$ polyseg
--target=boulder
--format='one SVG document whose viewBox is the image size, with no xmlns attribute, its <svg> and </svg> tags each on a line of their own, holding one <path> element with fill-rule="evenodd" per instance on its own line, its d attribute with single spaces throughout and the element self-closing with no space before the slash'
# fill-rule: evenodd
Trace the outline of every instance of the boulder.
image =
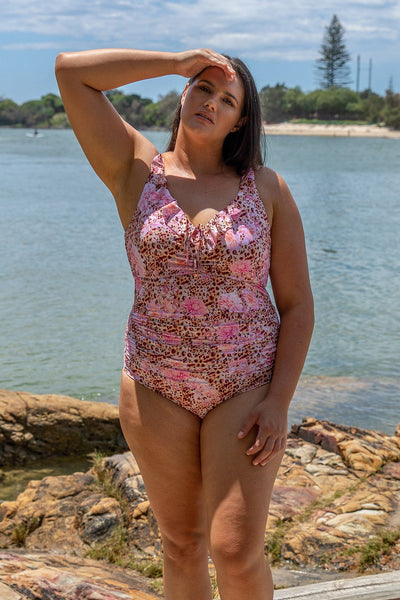
<svg viewBox="0 0 400 600">
<path fill-rule="evenodd" d="M 110 453 L 128 449 L 120 427 L 117 407 L 103 402 L 90 402 L 59 395 L 36 395 L 25 392 L 14 392 L 0 389 L 0 466 L 7 465 L 25 464 L 48 456 L 63 455 L 75 455 L 82 456 L 96 450 L 106 453 Z"/>
</svg>

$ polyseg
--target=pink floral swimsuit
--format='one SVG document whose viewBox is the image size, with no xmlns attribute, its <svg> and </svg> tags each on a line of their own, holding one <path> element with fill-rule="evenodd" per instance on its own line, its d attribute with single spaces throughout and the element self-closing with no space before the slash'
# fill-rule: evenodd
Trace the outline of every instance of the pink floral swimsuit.
<svg viewBox="0 0 400 600">
<path fill-rule="evenodd" d="M 132 219 L 125 233 L 126 250 L 135 281 L 135 296 L 126 331 L 124 358 L 124 370 L 127 375 L 202 418 L 213 408 L 236 394 L 269 383 L 272 376 L 279 330 L 279 319 L 266 289 L 269 271 L 271 247 L 270 224 L 255 184 L 254 170 L 250 170 L 242 176 L 237 196 L 226 208 L 215 214 L 207 224 L 194 226 L 168 190 L 162 155 L 157 155 L 152 162 L 151 170 Z"/>
</svg>

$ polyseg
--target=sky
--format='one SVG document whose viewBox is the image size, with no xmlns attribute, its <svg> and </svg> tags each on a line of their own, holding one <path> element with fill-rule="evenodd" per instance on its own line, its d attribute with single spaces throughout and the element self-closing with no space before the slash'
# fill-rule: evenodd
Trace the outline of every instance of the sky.
<svg viewBox="0 0 400 600">
<path fill-rule="evenodd" d="M 287 0 L 89 0 L 0 0 L 0 98 L 10 98 L 19 104 L 49 93 L 58 93 L 54 72 L 55 58 L 59 52 L 103 48 L 135 48 L 178 52 L 189 48 L 208 47 L 219 52 L 242 58 L 252 71 L 259 89 L 266 85 L 285 84 L 289 87 L 299 86 L 306 92 L 318 88 L 315 66 L 325 29 L 335 13 L 345 29 L 345 43 L 351 57 L 352 88 L 356 90 L 357 56 L 360 56 L 360 90 L 368 88 L 370 59 L 372 60 L 371 89 L 383 95 L 391 78 L 394 90 L 400 93 L 400 0 L 339 0 L 335 1 Z M 180 76 L 172 75 L 129 85 L 123 88 L 126 93 L 136 93 L 154 100 L 172 90 L 181 91 L 186 83 Z"/>
</svg>

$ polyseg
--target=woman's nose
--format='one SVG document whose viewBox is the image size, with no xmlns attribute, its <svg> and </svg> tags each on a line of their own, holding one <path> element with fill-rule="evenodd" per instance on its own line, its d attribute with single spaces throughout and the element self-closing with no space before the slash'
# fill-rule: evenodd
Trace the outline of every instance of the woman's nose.
<svg viewBox="0 0 400 600">
<path fill-rule="evenodd" d="M 206 101 L 204 102 L 204 106 L 210 109 L 211 110 L 215 110 L 216 103 L 214 97 L 210 96 L 212 97 L 208 97 Z"/>
</svg>

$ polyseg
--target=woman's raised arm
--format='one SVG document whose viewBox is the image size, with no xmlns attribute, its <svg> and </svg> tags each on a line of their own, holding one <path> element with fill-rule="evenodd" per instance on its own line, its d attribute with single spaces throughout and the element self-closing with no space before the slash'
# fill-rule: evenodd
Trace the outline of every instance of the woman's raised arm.
<svg viewBox="0 0 400 600">
<path fill-rule="evenodd" d="M 121 181 L 127 176 L 135 157 L 144 152 L 154 152 L 151 144 L 132 127 L 124 121 L 114 108 L 103 92 L 132 82 L 173 73 L 175 72 L 173 53 L 169 53 L 111 49 L 112 50 L 94 50 L 59 54 L 56 61 L 56 75 L 63 103 L 71 125 L 80 144 L 93 168 L 114 195 L 118 194 Z"/>
<path fill-rule="evenodd" d="M 94 170 L 111 191 L 116 199 L 122 222 L 129 221 L 130 206 L 124 206 L 125 198 L 135 195 L 135 183 L 137 178 L 139 187 L 143 185 L 143 166 L 137 166 L 138 178 L 132 171 L 135 158 L 143 165 L 149 165 L 156 152 L 156 148 L 143 136 L 131 126 L 125 122 L 102 92 L 138 81 L 173 74 L 191 77 L 207 66 L 217 66 L 223 69 L 229 79 L 235 75 L 228 59 L 211 50 L 191 50 L 178 53 L 123 49 L 103 49 L 59 54 L 56 61 L 55 71 L 63 103 L 71 125 L 83 150 Z M 123 188 L 129 180 L 129 194 L 125 194 Z"/>
</svg>

